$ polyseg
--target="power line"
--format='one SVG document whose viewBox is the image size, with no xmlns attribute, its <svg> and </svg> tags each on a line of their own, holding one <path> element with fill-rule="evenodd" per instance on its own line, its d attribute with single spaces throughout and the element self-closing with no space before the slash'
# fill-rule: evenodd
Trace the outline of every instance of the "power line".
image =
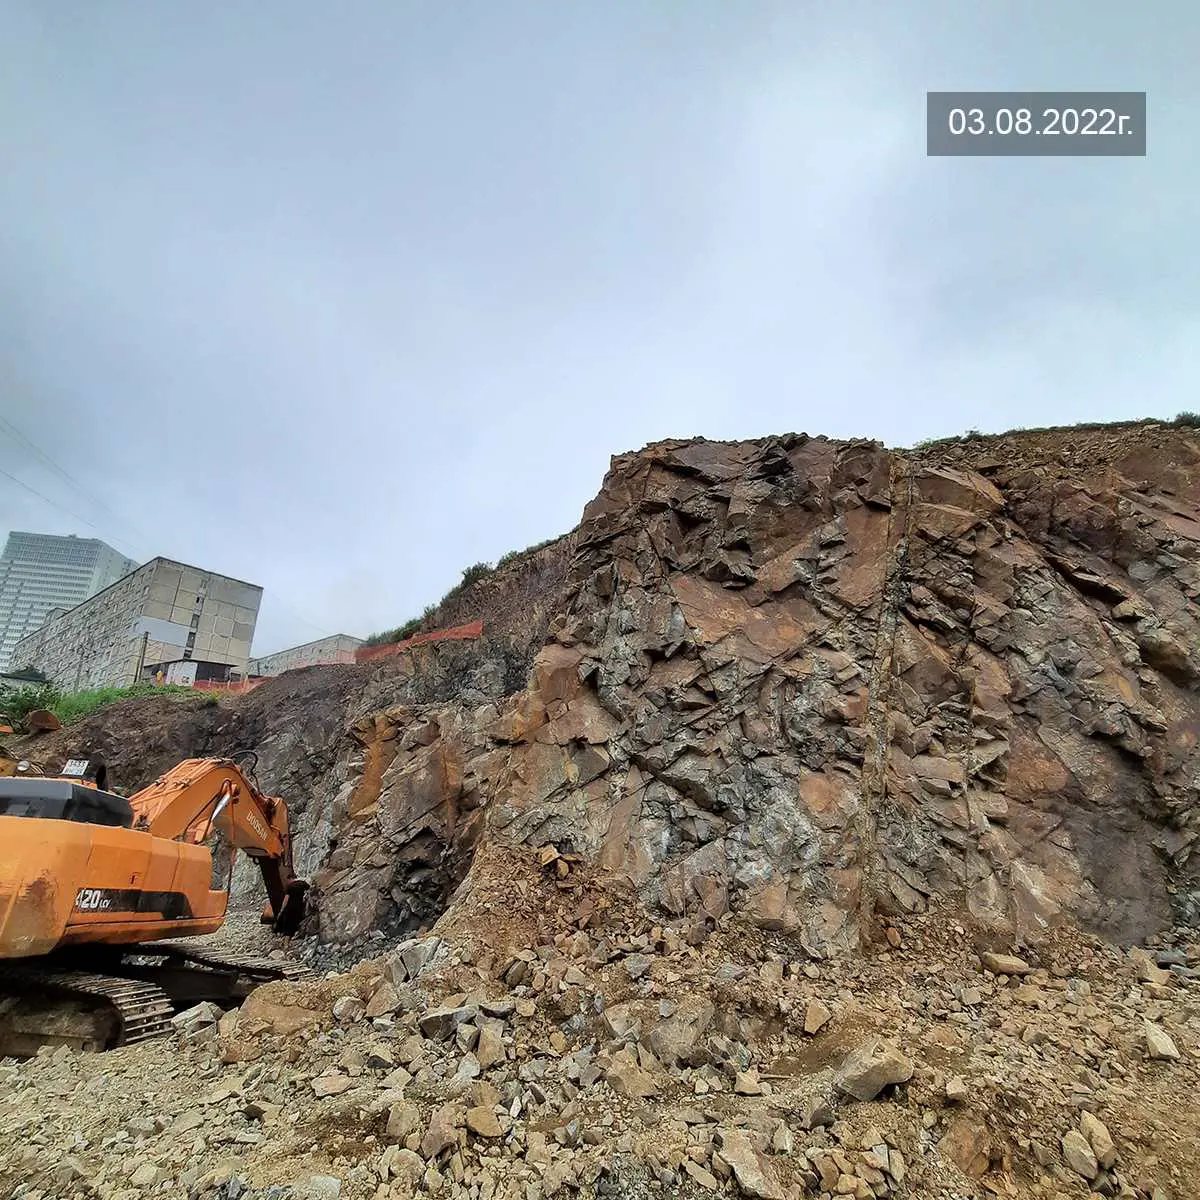
<svg viewBox="0 0 1200 1200">
<path fill-rule="evenodd" d="M 53 507 L 82 522 L 98 533 L 104 534 L 104 531 L 87 518 L 60 504 L 45 495 L 8 472 L 0 468 L 0 474 Z"/>
<path fill-rule="evenodd" d="M 275 602 L 294 618 L 324 636 L 332 636 L 331 632 L 307 618 L 290 605 L 276 592 L 274 594 Z"/>
<path fill-rule="evenodd" d="M 10 436 L 19 441 L 70 484 L 81 496 L 109 513 L 112 517 L 145 536 L 144 532 L 126 521 L 109 506 L 82 486 L 63 468 L 6 419 L 0 416 L 0 426 L 7 430 Z M 105 531 L 90 520 L 58 503 L 1 468 L 0 474 L 53 507 L 79 520 L 104 537 L 108 536 Z M 323 636 L 331 636 L 330 631 L 305 616 L 275 593 L 275 602 L 295 619 Z M 138 546 L 131 544 L 143 551 L 147 549 L 146 545 Z"/>
<path fill-rule="evenodd" d="M 0 426 L 67 482 L 79 495 L 90 503 L 105 511 L 119 523 L 134 531 L 141 538 L 148 538 L 146 534 L 117 513 L 110 505 L 83 486 L 64 468 L 34 443 L 31 439 L 4 417 L 0 416 Z M 141 552 L 147 549 L 146 545 L 136 546 Z"/>
</svg>

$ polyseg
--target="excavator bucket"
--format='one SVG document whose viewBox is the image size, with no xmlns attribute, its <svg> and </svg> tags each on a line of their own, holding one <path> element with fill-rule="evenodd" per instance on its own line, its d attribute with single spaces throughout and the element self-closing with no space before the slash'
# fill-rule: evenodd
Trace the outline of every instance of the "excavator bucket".
<svg viewBox="0 0 1200 1200">
<path fill-rule="evenodd" d="M 296 933 L 310 911 L 310 907 L 307 894 L 310 888 L 308 881 L 293 878 L 287 886 L 285 896 L 277 914 L 269 903 L 265 906 L 261 915 L 261 923 L 272 927 L 275 932 L 286 937 L 291 937 Z"/>
</svg>

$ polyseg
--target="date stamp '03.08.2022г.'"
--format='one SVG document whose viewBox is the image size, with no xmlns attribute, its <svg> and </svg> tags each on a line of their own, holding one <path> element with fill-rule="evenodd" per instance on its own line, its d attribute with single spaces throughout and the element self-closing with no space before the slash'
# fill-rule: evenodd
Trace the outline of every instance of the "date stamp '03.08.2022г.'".
<svg viewBox="0 0 1200 1200">
<path fill-rule="evenodd" d="M 927 156 L 1145 156 L 1147 152 L 1147 98 L 1145 92 L 927 92 Z"/>
</svg>

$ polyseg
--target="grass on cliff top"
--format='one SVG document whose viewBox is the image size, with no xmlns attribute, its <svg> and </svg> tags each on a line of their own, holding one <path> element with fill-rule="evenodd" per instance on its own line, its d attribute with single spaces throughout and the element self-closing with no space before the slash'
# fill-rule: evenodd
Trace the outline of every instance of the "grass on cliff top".
<svg viewBox="0 0 1200 1200">
<path fill-rule="evenodd" d="M 64 692 L 49 683 L 0 691 L 0 712 L 6 715 L 15 728 L 19 728 L 32 710 L 45 709 L 53 713 L 63 725 L 69 725 L 117 701 L 144 696 L 165 694 L 189 696 L 199 698 L 208 695 L 200 690 L 172 685 L 157 686 L 153 684 L 145 683 L 124 687 L 113 687 L 90 689 L 73 692 Z"/>
<path fill-rule="evenodd" d="M 511 551 L 500 557 L 495 566 L 485 562 L 476 563 L 463 571 L 461 580 L 456 584 L 435 604 L 429 605 L 419 617 L 414 617 L 397 627 L 369 635 L 362 643 L 367 647 L 392 643 L 404 640 L 424 631 L 442 606 L 464 594 L 470 587 L 495 571 L 551 545 L 560 538 L 554 537 L 519 550 Z"/>
<path fill-rule="evenodd" d="M 948 444 L 1002 437 L 1024 433 L 1051 433 L 1071 429 L 1086 430 L 1105 429 L 1110 427 L 1140 425 L 1148 423 L 1167 424 L 1184 427 L 1200 427 L 1200 414 L 1189 411 L 1182 411 L 1169 421 L 1156 417 L 1106 422 L 1079 422 L 1069 426 L 1017 427 L 998 433 L 985 434 L 975 429 L 968 430 L 965 434 L 923 439 L 915 444 L 914 449 L 921 450 Z"/>
</svg>

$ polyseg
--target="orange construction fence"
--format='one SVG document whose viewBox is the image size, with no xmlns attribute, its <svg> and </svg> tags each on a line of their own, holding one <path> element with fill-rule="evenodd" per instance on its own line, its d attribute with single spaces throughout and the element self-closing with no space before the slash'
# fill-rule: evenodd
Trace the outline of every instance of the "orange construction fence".
<svg viewBox="0 0 1200 1200">
<path fill-rule="evenodd" d="M 402 641 L 369 647 L 359 647 L 354 654 L 357 662 L 368 662 L 389 657 L 416 646 L 431 642 L 449 640 L 470 640 L 480 637 L 483 632 L 483 622 L 479 620 L 468 624 L 416 635 Z"/>
<path fill-rule="evenodd" d="M 242 694 L 251 690 L 266 682 L 265 677 L 232 682 L 197 681 L 192 684 L 194 690 L 213 692 L 218 692 L 226 694 Z"/>
</svg>

